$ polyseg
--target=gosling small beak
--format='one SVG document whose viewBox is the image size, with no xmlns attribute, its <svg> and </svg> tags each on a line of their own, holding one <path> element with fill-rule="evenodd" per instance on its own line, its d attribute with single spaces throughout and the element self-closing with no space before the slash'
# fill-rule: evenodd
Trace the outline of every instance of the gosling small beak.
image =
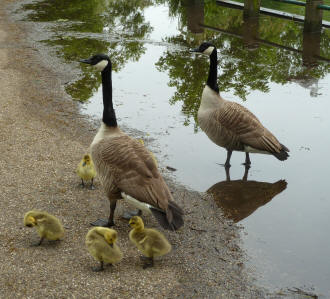
<svg viewBox="0 0 330 299">
<path fill-rule="evenodd" d="M 110 244 L 109 244 L 112 249 L 113 247 L 113 243 L 112 243 Z"/>
<path fill-rule="evenodd" d="M 90 58 L 86 59 L 79 60 L 79 62 L 89 64 L 91 64 L 91 62 Z"/>
<path fill-rule="evenodd" d="M 199 49 L 197 48 L 193 49 L 190 49 L 189 52 L 199 52 Z"/>
<path fill-rule="evenodd" d="M 85 166 L 86 164 L 86 162 L 83 162 L 82 166 Z"/>
<path fill-rule="evenodd" d="M 27 227 L 32 227 L 32 224 L 26 224 Z"/>
</svg>

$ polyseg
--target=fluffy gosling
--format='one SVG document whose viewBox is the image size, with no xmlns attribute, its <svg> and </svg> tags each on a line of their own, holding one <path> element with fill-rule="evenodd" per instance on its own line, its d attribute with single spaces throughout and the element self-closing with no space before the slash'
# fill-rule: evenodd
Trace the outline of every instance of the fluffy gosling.
<svg viewBox="0 0 330 299">
<path fill-rule="evenodd" d="M 96 175 L 96 171 L 91 157 L 89 154 L 85 154 L 83 158 L 78 165 L 77 170 L 77 174 L 81 179 L 82 183 L 80 184 L 84 187 L 85 186 L 84 181 L 85 180 L 86 181 L 91 180 L 91 184 L 90 188 L 93 189 L 94 189 L 93 182 L 94 178 Z"/>
<path fill-rule="evenodd" d="M 101 227 L 94 227 L 87 233 L 85 243 L 89 252 L 94 258 L 96 260 L 100 262 L 100 267 L 94 268 L 93 267 L 93 271 L 98 272 L 104 270 L 104 263 L 108 263 L 111 265 L 117 263 L 122 259 L 123 255 L 119 247 L 115 244 L 117 239 L 117 231 L 109 228 Z"/>
<path fill-rule="evenodd" d="M 52 215 L 48 213 L 43 211 L 31 210 L 25 214 L 24 219 L 24 225 L 30 227 L 35 227 L 40 237 L 40 241 L 34 245 L 38 246 L 41 245 L 44 239 L 53 240 L 59 240 L 64 234 L 64 229 L 59 219 Z"/>
<path fill-rule="evenodd" d="M 163 234 L 155 229 L 144 228 L 144 224 L 142 218 L 138 216 L 135 216 L 130 219 L 129 224 L 133 228 L 129 234 L 129 238 L 133 244 L 135 244 L 145 257 L 145 262 L 143 266 L 143 269 L 154 266 L 154 257 L 161 256 L 165 255 L 171 251 L 171 245 Z"/>
</svg>

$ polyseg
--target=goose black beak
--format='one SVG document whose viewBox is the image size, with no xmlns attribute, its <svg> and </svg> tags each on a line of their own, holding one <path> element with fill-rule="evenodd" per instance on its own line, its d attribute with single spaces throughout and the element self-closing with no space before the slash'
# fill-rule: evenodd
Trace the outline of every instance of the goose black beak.
<svg viewBox="0 0 330 299">
<path fill-rule="evenodd" d="M 199 52 L 199 49 L 197 48 L 193 49 L 190 49 L 189 52 Z"/>
<path fill-rule="evenodd" d="M 86 59 L 79 60 L 79 62 L 89 64 L 91 64 L 91 62 L 90 58 Z"/>
<path fill-rule="evenodd" d="M 113 247 L 113 243 L 112 243 L 110 244 L 109 244 L 112 249 Z"/>
</svg>

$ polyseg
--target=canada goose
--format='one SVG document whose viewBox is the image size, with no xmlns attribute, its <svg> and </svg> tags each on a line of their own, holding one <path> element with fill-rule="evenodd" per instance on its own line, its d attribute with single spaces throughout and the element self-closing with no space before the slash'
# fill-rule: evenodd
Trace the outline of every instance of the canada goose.
<svg viewBox="0 0 330 299">
<path fill-rule="evenodd" d="M 31 210 L 25 214 L 24 219 L 24 225 L 30 227 L 35 227 L 41 239 L 36 245 L 37 246 L 41 245 L 41 244 L 45 238 L 49 240 L 59 240 L 64 234 L 64 230 L 62 225 L 58 218 L 46 212 L 42 211 L 35 210 Z"/>
<path fill-rule="evenodd" d="M 129 220 L 129 225 L 133 228 L 129 234 L 129 238 L 133 244 L 137 246 L 138 250 L 142 252 L 145 257 L 147 258 L 143 268 L 152 267 L 153 265 L 153 258 L 159 256 L 163 256 L 171 251 L 171 245 L 162 233 L 155 229 L 144 228 L 144 224 L 142 218 L 138 216 L 134 216 Z"/>
<path fill-rule="evenodd" d="M 94 189 L 93 182 L 95 175 L 96 177 L 96 172 L 93 161 L 92 160 L 90 155 L 89 154 L 85 154 L 83 158 L 78 165 L 77 170 L 76 169 L 77 175 L 81 178 L 82 184 L 80 184 L 84 187 L 85 186 L 84 181 L 91 180 L 91 189 Z"/>
<path fill-rule="evenodd" d="M 85 243 L 89 252 L 96 260 L 100 262 L 100 268 L 95 268 L 92 270 L 97 272 L 104 270 L 104 263 L 114 264 L 119 262 L 122 259 L 123 255 L 119 247 L 115 244 L 117 239 L 117 231 L 109 228 L 101 227 L 94 227 L 87 233 Z"/>
<path fill-rule="evenodd" d="M 123 132 L 118 127 L 112 100 L 112 82 L 111 77 L 112 67 L 111 62 L 108 56 L 103 54 L 98 54 L 86 59 L 80 61 L 96 67 L 101 72 L 102 78 L 103 104 L 104 108 L 102 122 L 100 127 L 90 146 L 92 158 L 94 162 L 98 176 L 110 202 L 110 213 L 108 221 L 99 220 L 91 224 L 98 226 L 113 226 L 115 221 L 113 221 L 117 200 L 123 198 L 133 203 L 137 203 L 141 206 L 143 203 L 144 208 L 152 212 L 158 221 L 164 228 L 174 230 L 180 228 L 183 224 L 183 211 L 174 201 L 167 185 L 157 168 L 155 163 L 149 151 L 138 141 L 130 137 Z"/>
<path fill-rule="evenodd" d="M 285 160 L 289 157 L 288 153 L 289 149 L 278 141 L 274 135 L 264 127 L 254 114 L 240 104 L 223 99 L 220 95 L 217 83 L 217 48 L 212 44 L 205 42 L 191 52 L 198 52 L 210 56 L 210 64 L 209 73 L 206 85 L 203 90 L 201 102 L 198 112 L 198 121 L 201 128 L 213 142 L 222 147 L 226 148 L 227 152 L 227 158 L 225 163 L 225 167 L 230 167 L 230 160 L 232 151 L 242 151 L 246 153 L 245 165 L 251 165 L 249 153 L 256 153 L 271 154 L 281 161 Z"/>
<path fill-rule="evenodd" d="M 158 167 L 158 163 L 156 158 L 154 154 L 150 151 L 149 152 L 153 159 L 157 167 Z M 142 139 L 138 139 L 138 140 L 144 147 L 144 140 Z"/>
<path fill-rule="evenodd" d="M 230 180 L 229 168 L 226 168 L 226 180 L 215 184 L 207 190 L 207 193 L 212 194 L 213 199 L 227 217 L 231 219 L 235 222 L 238 222 L 252 214 L 260 207 L 268 203 L 277 195 L 287 188 L 287 182 L 284 180 L 279 180 L 273 183 L 256 181 L 247 179 L 249 167 L 245 167 L 245 172 L 242 180 Z"/>
</svg>

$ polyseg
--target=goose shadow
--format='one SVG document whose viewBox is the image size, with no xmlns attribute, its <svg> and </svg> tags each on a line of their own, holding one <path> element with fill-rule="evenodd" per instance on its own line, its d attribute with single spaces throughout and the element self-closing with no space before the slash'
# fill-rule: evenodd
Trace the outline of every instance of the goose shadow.
<svg viewBox="0 0 330 299">
<path fill-rule="evenodd" d="M 248 180 L 249 167 L 245 167 L 245 171 L 242 180 L 231 180 L 230 175 L 229 168 L 226 168 L 226 180 L 215 184 L 207 190 L 207 193 L 211 194 L 218 207 L 220 207 L 227 218 L 232 219 L 235 223 L 242 220 L 250 215 L 260 207 L 268 203 L 277 195 L 286 189 L 288 183 L 284 180 L 279 180 L 273 183 L 263 182 Z"/>
</svg>

